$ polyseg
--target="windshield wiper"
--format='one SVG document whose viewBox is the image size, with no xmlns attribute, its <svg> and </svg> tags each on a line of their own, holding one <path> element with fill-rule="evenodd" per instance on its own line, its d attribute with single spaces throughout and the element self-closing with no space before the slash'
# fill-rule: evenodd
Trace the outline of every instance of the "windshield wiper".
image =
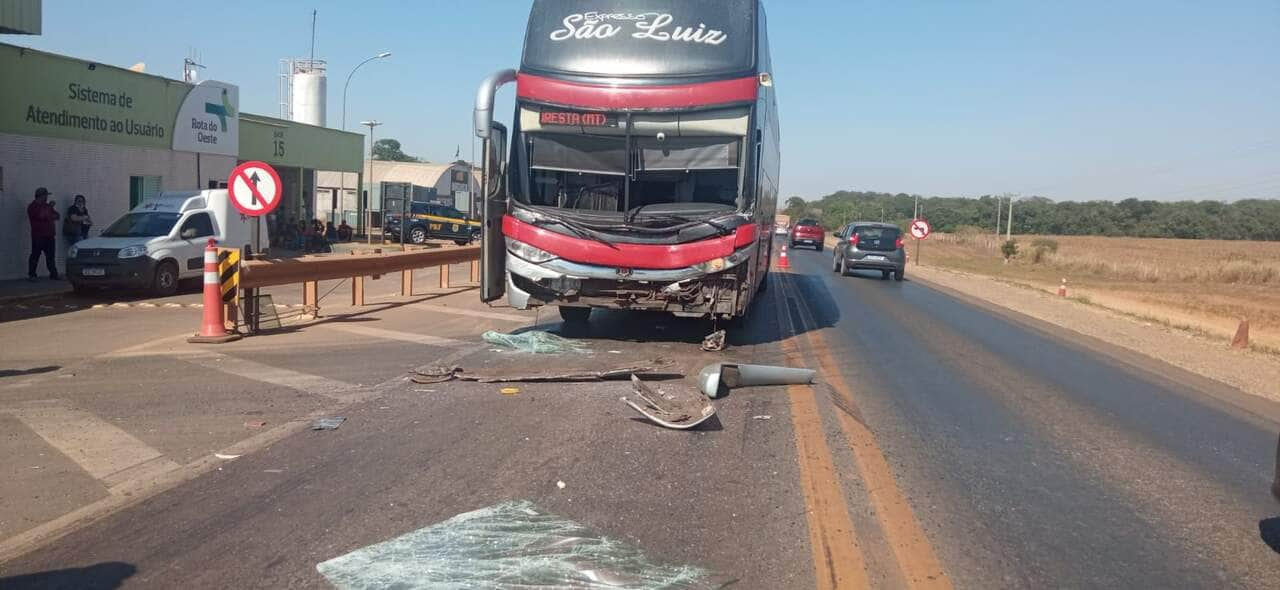
<svg viewBox="0 0 1280 590">
<path fill-rule="evenodd" d="M 602 238 L 591 229 L 577 222 L 571 221 L 561 217 L 539 212 L 539 215 L 549 221 L 560 225 L 576 235 L 608 246 L 614 248 L 613 244 Z"/>
</svg>

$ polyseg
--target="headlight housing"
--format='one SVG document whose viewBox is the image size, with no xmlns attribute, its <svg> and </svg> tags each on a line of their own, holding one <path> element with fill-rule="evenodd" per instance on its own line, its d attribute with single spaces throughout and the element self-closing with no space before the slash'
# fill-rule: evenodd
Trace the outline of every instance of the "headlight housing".
<svg viewBox="0 0 1280 590">
<path fill-rule="evenodd" d="M 738 250 L 726 257 L 714 259 L 693 265 L 692 266 L 702 272 L 710 274 L 720 272 L 736 266 L 744 262 L 749 259 L 754 246 L 747 246 Z"/>
<path fill-rule="evenodd" d="M 510 238 L 506 238 L 506 242 L 508 251 L 517 256 L 530 262 L 537 263 L 543 263 L 557 258 L 557 256 L 528 244 L 514 240 Z"/>
<path fill-rule="evenodd" d="M 138 244 L 140 245 L 132 245 L 121 249 L 118 253 L 118 258 L 123 259 L 134 258 L 144 256 L 147 254 L 147 249 L 145 245 Z"/>
<path fill-rule="evenodd" d="M 78 255 L 78 246 L 73 245 L 68 248 L 67 254 L 67 258 L 75 259 Z"/>
</svg>

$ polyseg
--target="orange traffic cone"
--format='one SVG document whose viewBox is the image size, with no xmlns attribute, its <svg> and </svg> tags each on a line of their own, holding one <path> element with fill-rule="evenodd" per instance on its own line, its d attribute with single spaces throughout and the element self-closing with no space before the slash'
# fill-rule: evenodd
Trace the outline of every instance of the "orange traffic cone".
<svg viewBox="0 0 1280 590">
<path fill-rule="evenodd" d="M 790 268 L 787 251 L 787 247 L 788 246 L 784 245 L 779 255 L 778 262 L 777 264 L 778 268 Z"/>
<path fill-rule="evenodd" d="M 216 241 L 211 237 L 208 241 L 204 256 L 204 286 L 203 319 L 201 328 L 198 334 L 187 339 L 191 343 L 223 343 L 241 339 L 239 334 L 226 332 L 221 294 Z"/>
</svg>

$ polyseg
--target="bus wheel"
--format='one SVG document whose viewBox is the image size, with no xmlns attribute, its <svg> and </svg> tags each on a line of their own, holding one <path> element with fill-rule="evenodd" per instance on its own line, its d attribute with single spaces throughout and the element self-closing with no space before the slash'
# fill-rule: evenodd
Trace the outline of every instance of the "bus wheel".
<svg viewBox="0 0 1280 590">
<path fill-rule="evenodd" d="M 588 307 L 581 307 L 559 306 L 558 309 L 562 320 L 567 324 L 575 324 L 579 325 L 587 323 L 592 309 Z"/>
<path fill-rule="evenodd" d="M 425 229 L 421 227 L 414 227 L 409 232 L 409 241 L 414 244 L 419 245 L 424 244 L 427 238 Z"/>
</svg>

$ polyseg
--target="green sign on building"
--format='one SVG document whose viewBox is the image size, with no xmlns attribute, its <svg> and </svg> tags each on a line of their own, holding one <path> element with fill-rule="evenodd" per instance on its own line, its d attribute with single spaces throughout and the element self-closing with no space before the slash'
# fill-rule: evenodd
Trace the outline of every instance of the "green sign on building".
<svg viewBox="0 0 1280 590">
<path fill-rule="evenodd" d="M 292 166 L 322 170 L 360 172 L 362 165 L 363 135 L 258 115 L 243 114 L 240 119 L 239 160 L 257 160 L 280 166 Z"/>
<path fill-rule="evenodd" d="M 0 43 L 0 69 L 4 83 L 0 85 L 0 132 L 19 135 L 52 137 L 83 141 L 169 149 L 172 145 L 173 126 L 179 107 L 193 86 L 184 83 L 101 64 L 93 63 Z"/>
</svg>

